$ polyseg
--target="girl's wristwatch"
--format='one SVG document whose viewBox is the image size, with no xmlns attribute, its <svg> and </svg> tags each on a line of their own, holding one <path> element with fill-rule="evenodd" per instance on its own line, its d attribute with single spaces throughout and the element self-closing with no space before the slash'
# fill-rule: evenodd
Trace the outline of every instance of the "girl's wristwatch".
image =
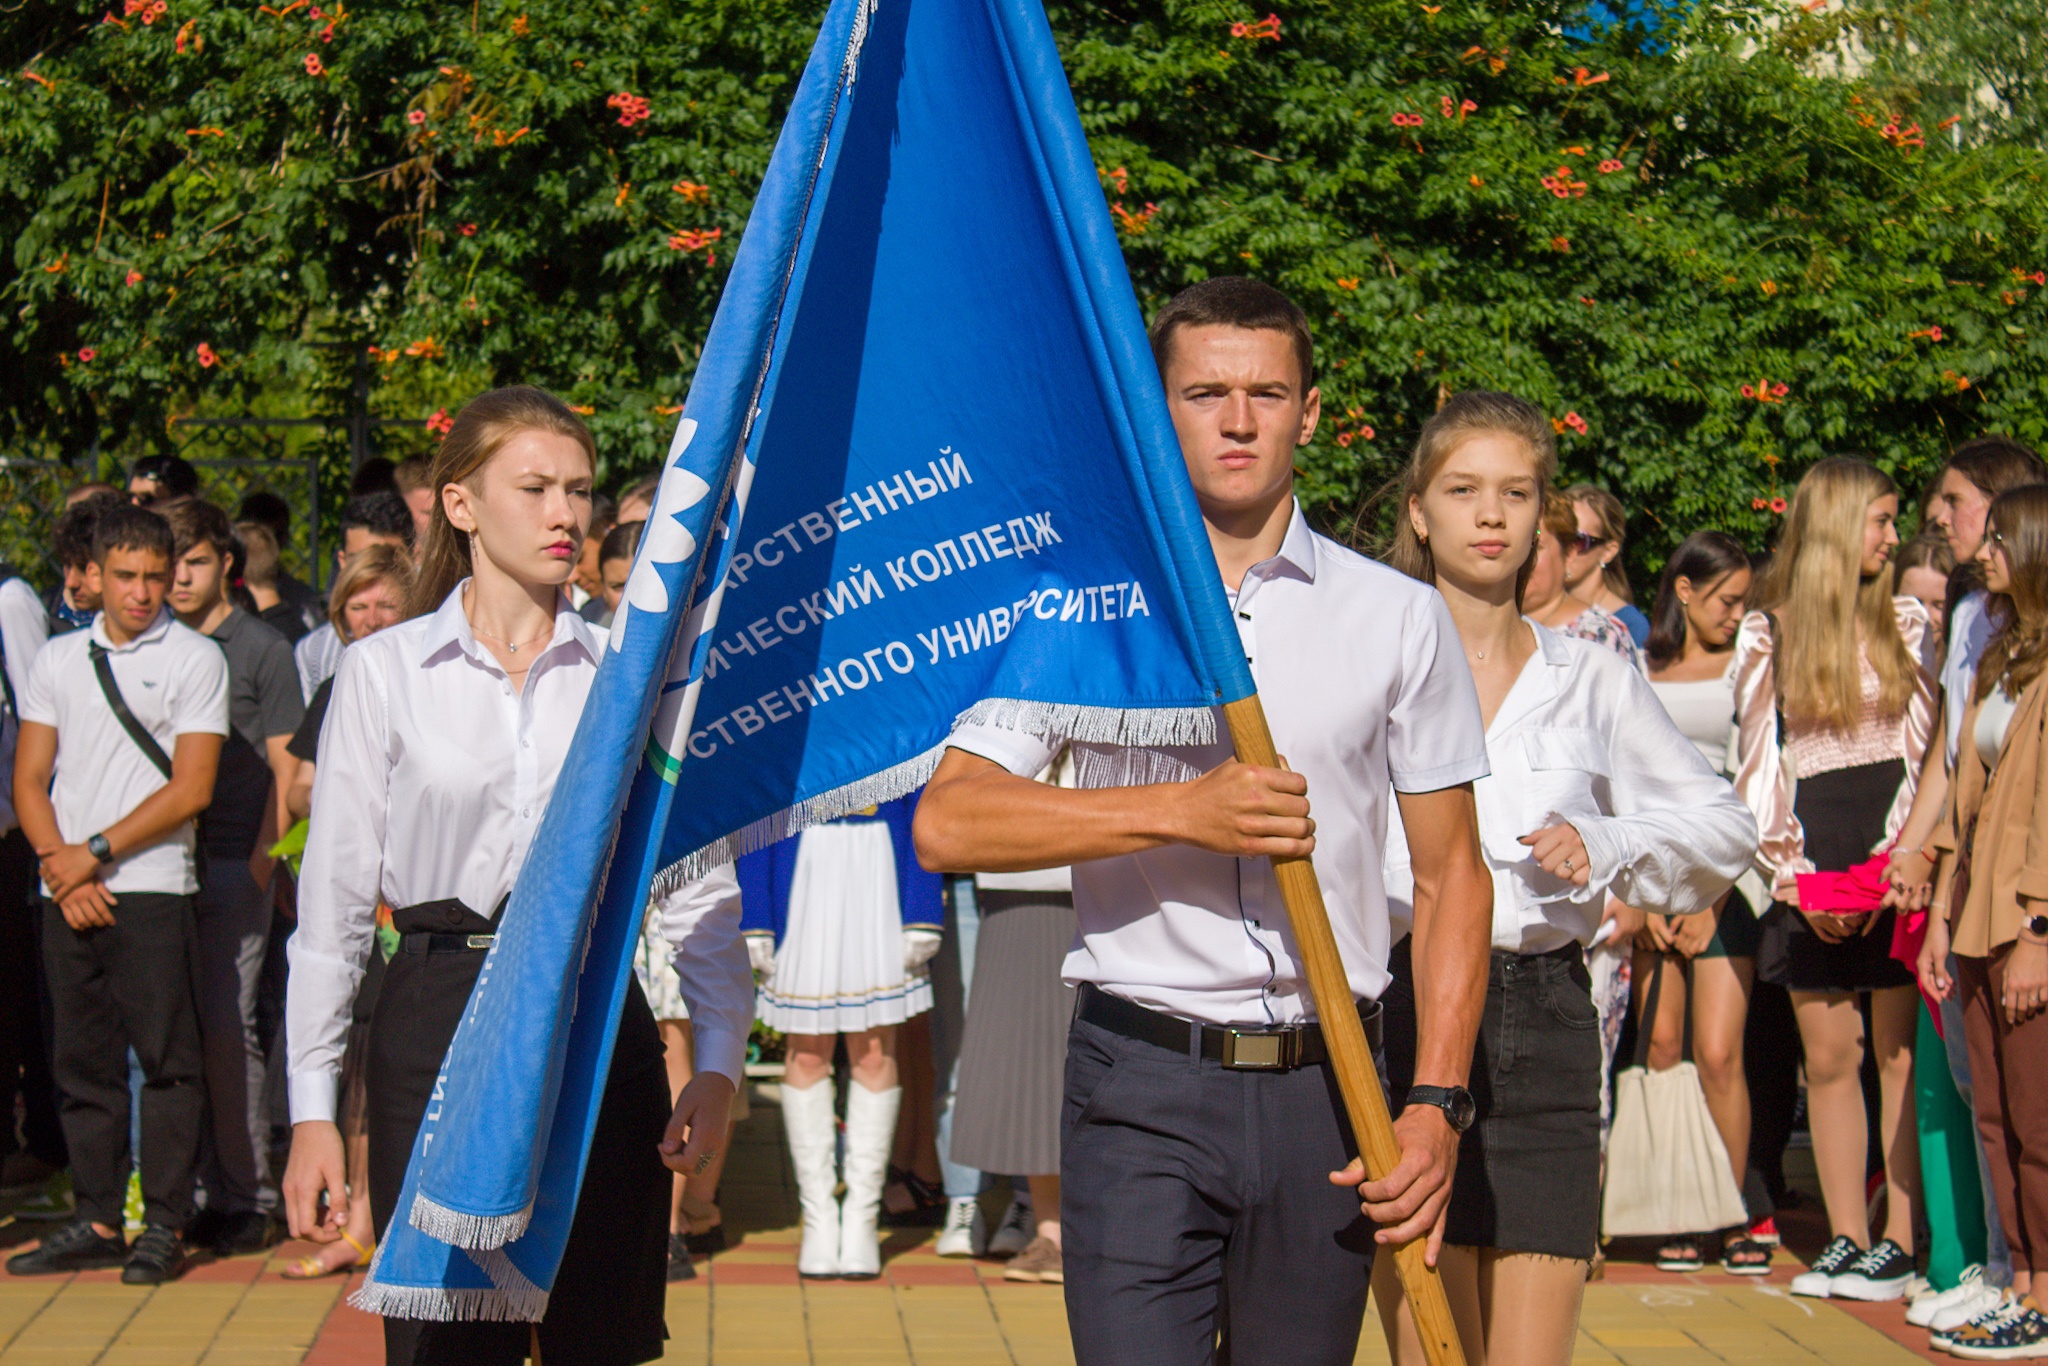
<svg viewBox="0 0 2048 1366">
<path fill-rule="evenodd" d="M 114 854 L 104 833 L 94 833 L 85 842 L 86 848 L 102 866 L 114 862 Z"/>
<path fill-rule="evenodd" d="M 2048 942 L 2048 915 L 2034 914 L 2023 917 L 2020 927 L 2023 933 L 2033 936 L 2035 942 Z"/>
</svg>

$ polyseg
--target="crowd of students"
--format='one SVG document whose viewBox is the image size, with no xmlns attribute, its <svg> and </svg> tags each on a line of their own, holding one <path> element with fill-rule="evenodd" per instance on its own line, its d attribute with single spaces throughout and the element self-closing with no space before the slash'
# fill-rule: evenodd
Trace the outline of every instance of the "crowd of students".
<svg viewBox="0 0 2048 1366">
<path fill-rule="evenodd" d="M 1658 1266 L 1768 1275 L 1800 1085 L 1831 1240 L 1790 1288 L 1800 1296 L 1905 1297 L 1935 1344 L 1971 1360 L 2048 1355 L 2048 1323 L 2031 1295 L 2032 1221 L 2048 1219 L 2048 1111 L 2027 1080 L 2048 997 L 2042 674 L 2048 666 L 2048 466 L 2009 437 L 1956 448 L 1902 546 L 1900 490 L 1867 460 L 1824 459 L 1803 476 L 1767 551 L 1705 529 L 1683 539 L 1644 611 L 1621 568 L 1627 509 L 1595 485 L 1558 486 L 1552 422 L 1509 394 L 1455 394 L 1422 429 L 1379 563 L 1312 532 L 1291 495 L 1292 451 L 1314 435 L 1313 347 L 1301 311 L 1268 287 L 1226 279 L 1188 290 L 1154 322 L 1153 342 L 1213 547 L 1293 774 L 1231 764 L 1227 746 L 1164 748 L 1145 767 L 1196 781 L 1104 790 L 1110 747 L 978 725 L 957 732 L 928 790 L 812 829 L 670 893 L 650 909 L 577 1220 L 538 1340 L 517 1325 L 386 1320 L 390 1360 L 507 1361 L 574 1341 L 578 1358 L 626 1366 L 660 1352 L 660 1286 L 723 1244 L 716 1186 L 746 1101 L 744 1046 L 756 1019 L 784 1037 L 779 1102 L 802 1207 L 800 1275 L 877 1276 L 880 1222 L 931 1220 L 942 1256 L 1008 1255 L 1012 1280 L 1063 1284 L 1082 1360 L 1197 1360 L 1220 1337 L 1251 1359 L 1348 1360 L 1370 1279 L 1396 1359 L 1419 1363 L 1422 1342 L 1382 1241 L 1426 1230 L 1472 1359 L 1568 1360 L 1582 1285 L 1600 1258 L 1610 1083 L 1625 1034 L 1653 1073 L 1690 1061 L 1738 1222 L 1665 1231 Z M 267 493 L 222 510 L 174 456 L 138 463 L 127 489 L 79 487 L 52 533 L 60 584 L 0 581 L 6 707 L 0 800 L 0 1091 L 7 1184 L 52 1231 L 7 1263 L 14 1275 L 117 1266 L 135 1284 L 177 1276 L 192 1249 L 257 1253 L 290 1230 L 319 1244 L 285 1274 L 322 1276 L 369 1264 L 441 1060 L 562 762 L 654 497 L 655 480 L 598 495 L 591 434 L 557 399 L 515 387 L 466 405 L 434 458 L 360 473 L 324 596 L 283 571 L 290 510 Z M 1385 1064 L 1405 1159 L 1393 1177 L 1365 1180 L 1320 1068 L 1321 1042 L 1264 856 L 1316 848 L 1362 1013 Z M 1289 1035 L 1278 1069 L 1237 1063 L 1229 1039 Z M 1006 1181 L 1012 1196 L 991 1228 L 979 1197 Z"/>
</svg>

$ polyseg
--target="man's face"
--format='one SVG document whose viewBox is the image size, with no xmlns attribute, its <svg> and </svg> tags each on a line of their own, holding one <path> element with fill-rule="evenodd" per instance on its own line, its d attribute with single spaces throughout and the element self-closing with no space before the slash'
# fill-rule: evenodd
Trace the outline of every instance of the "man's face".
<svg viewBox="0 0 2048 1366">
<path fill-rule="evenodd" d="M 98 611 L 101 605 L 97 579 L 91 572 L 91 564 L 87 563 L 78 565 L 68 565 L 63 568 L 65 594 L 68 601 L 75 610 L 88 613 Z"/>
<path fill-rule="evenodd" d="M 1194 490 L 1205 514 L 1266 509 L 1291 488 L 1295 450 L 1311 440 L 1319 415 L 1319 390 L 1304 388 L 1292 341 L 1283 331 L 1217 325 L 1182 327 L 1173 333 L 1162 380 Z"/>
<path fill-rule="evenodd" d="M 415 529 L 415 544 L 423 544 L 431 521 L 431 515 L 436 499 L 434 489 L 422 486 L 404 493 L 403 498 L 412 515 Z"/>
<path fill-rule="evenodd" d="M 98 596 L 102 610 L 123 636 L 131 638 L 149 627 L 161 611 L 172 582 L 172 567 L 167 557 L 153 550 L 117 548 L 109 550 L 103 560 L 87 568 L 88 592 Z"/>
<path fill-rule="evenodd" d="M 173 564 L 173 576 L 168 596 L 172 610 L 189 625 L 212 611 L 224 598 L 226 564 L 220 552 L 211 543 L 201 542 L 186 550 Z"/>
<path fill-rule="evenodd" d="M 406 549 L 402 536 L 376 532 L 364 527 L 357 526 L 344 529 L 342 546 L 337 553 L 337 566 L 343 570 L 357 557 L 373 545 L 390 545 L 402 551 Z"/>
</svg>

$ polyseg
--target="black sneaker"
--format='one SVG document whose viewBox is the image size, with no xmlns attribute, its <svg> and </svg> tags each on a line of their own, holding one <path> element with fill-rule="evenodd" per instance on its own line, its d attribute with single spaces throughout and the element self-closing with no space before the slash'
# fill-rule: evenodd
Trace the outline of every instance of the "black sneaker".
<svg viewBox="0 0 2048 1366">
<path fill-rule="evenodd" d="M 63 1225 L 43 1239 L 36 1250 L 19 1254 L 8 1259 L 6 1267 L 9 1274 L 20 1276 L 75 1272 L 123 1265 L 130 1252 L 121 1237 L 103 1238 L 87 1220 L 76 1220 Z"/>
<path fill-rule="evenodd" d="M 726 1249 L 727 1243 L 725 1232 L 722 1223 L 702 1233 L 687 1234 L 686 1245 L 693 1257 L 700 1258 L 709 1257 Z"/>
<path fill-rule="evenodd" d="M 1888 1239 L 1880 1241 L 1830 1280 L 1829 1293 L 1833 1297 L 1872 1302 L 1894 1300 L 1903 1296 L 1915 1271 L 1914 1259 L 1895 1243 Z"/>
<path fill-rule="evenodd" d="M 1836 1236 L 1812 1262 L 1808 1271 L 1794 1276 L 1788 1288 L 1793 1295 L 1827 1298 L 1831 1295 L 1833 1279 L 1865 1254 L 1863 1249 L 1846 1236 Z"/>
<path fill-rule="evenodd" d="M 186 1253 L 181 1234 L 167 1226 L 151 1224 L 147 1227 L 134 1244 L 120 1278 L 125 1285 L 158 1285 L 175 1278 L 184 1268 Z"/>
<path fill-rule="evenodd" d="M 272 1217 L 259 1211 L 247 1211 L 228 1215 L 210 1244 L 212 1252 L 221 1257 L 232 1257 L 265 1252 L 280 1240 L 280 1229 Z M 194 1240 L 192 1245 L 201 1245 Z"/>
<path fill-rule="evenodd" d="M 187 1246 L 193 1248 L 212 1248 L 229 1227 L 230 1217 L 224 1210 L 217 1207 L 209 1206 L 194 1210 L 184 1226 L 183 1237 Z"/>
<path fill-rule="evenodd" d="M 667 1282 L 672 1283 L 697 1279 L 697 1273 L 694 1267 L 692 1257 L 687 1245 L 687 1234 L 678 1232 L 670 1232 L 668 1240 Z"/>
</svg>

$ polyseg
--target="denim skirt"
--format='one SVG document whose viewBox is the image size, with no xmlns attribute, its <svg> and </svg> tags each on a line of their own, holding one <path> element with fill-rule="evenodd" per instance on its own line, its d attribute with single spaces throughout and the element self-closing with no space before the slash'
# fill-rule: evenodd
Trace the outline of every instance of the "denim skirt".
<svg viewBox="0 0 2048 1366">
<path fill-rule="evenodd" d="M 1597 1248 L 1600 1202 L 1600 1096 L 1603 1053 L 1583 950 L 1574 943 L 1545 954 L 1492 953 L 1485 1006 L 1468 1083 L 1478 1116 L 1462 1139 L 1446 1224 L 1446 1241 L 1455 1245 L 1590 1261 Z M 1383 997 L 1390 1102 L 1397 1114 L 1414 1079 L 1416 1020 L 1411 941 L 1405 938 L 1391 954 L 1392 983 Z"/>
</svg>

